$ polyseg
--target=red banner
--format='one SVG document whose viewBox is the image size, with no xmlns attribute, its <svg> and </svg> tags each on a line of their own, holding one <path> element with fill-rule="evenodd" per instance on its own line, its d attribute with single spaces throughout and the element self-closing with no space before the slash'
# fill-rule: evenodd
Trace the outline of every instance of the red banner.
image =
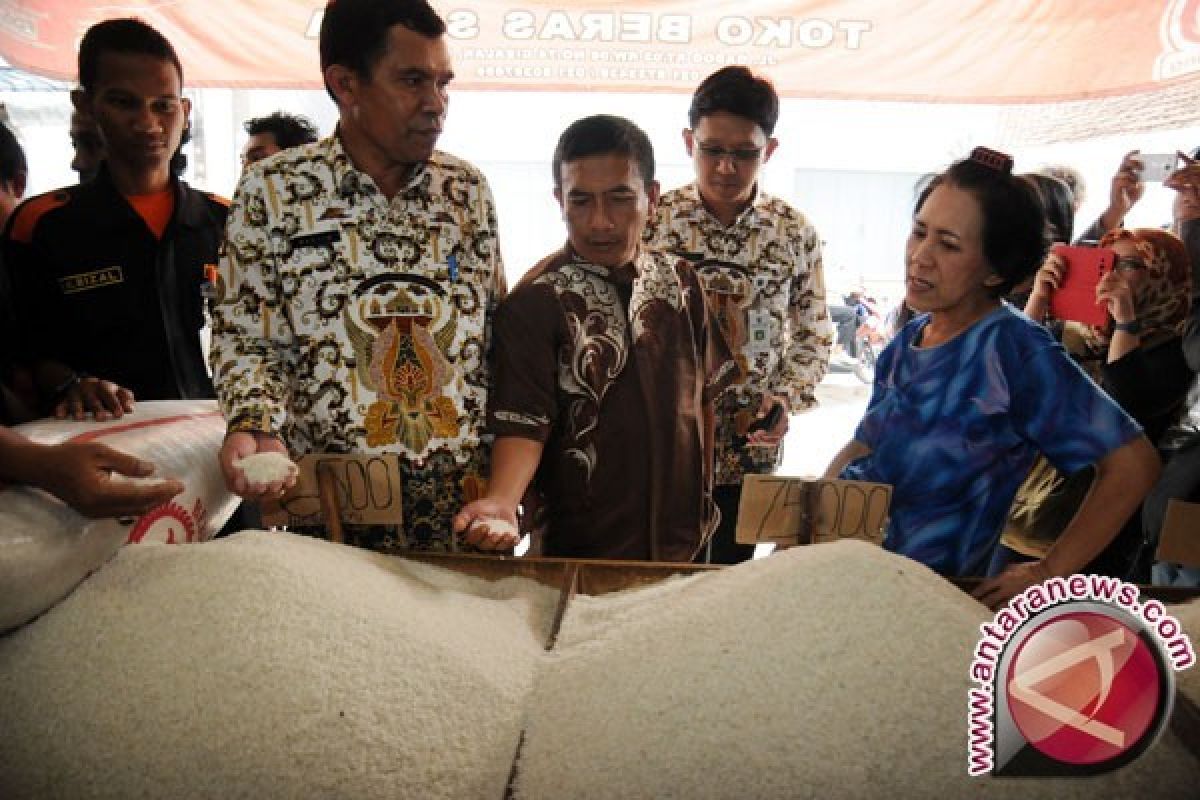
<svg viewBox="0 0 1200 800">
<path fill-rule="evenodd" d="M 1035 102 L 1140 93 L 1200 70 L 1200 0 L 1091 0 L 1087 3 L 1038 0 L 940 0 L 881 2 L 874 0 L 688 0 L 588 3 L 571 0 L 477 0 L 436 3 L 447 22 L 459 89 L 688 92 L 706 75 L 724 64 L 746 64 L 771 76 L 783 96 L 964 102 Z M 0 56 L 29 72 L 65 80 L 74 79 L 77 42 L 88 26 L 105 17 L 137 15 L 165 33 L 184 61 L 186 86 L 321 88 L 316 40 L 324 4 L 318 0 L 72 0 L 0 0 Z"/>
</svg>

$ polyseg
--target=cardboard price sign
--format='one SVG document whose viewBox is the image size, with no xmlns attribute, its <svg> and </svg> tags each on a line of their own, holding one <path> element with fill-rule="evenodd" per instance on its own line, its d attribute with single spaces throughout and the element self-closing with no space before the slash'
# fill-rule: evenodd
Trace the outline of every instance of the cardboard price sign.
<svg viewBox="0 0 1200 800">
<path fill-rule="evenodd" d="M 846 538 L 857 538 L 877 544 L 882 544 L 892 490 L 891 485 L 856 481 L 808 479 L 765 475 L 745 475 L 736 530 L 736 542 L 743 544 L 770 542 L 786 545 L 819 543 Z"/>
<path fill-rule="evenodd" d="M 323 513 L 317 476 L 319 470 L 327 474 L 335 489 L 342 522 L 348 525 L 399 525 L 402 521 L 401 478 L 399 456 L 392 454 L 310 454 L 298 460 L 299 473 L 295 486 L 277 501 L 264 501 L 261 507 L 264 526 L 329 525 Z"/>
<path fill-rule="evenodd" d="M 1173 497 L 1169 500 L 1155 559 L 1190 567 L 1200 567 L 1200 504 L 1186 502 Z"/>
</svg>

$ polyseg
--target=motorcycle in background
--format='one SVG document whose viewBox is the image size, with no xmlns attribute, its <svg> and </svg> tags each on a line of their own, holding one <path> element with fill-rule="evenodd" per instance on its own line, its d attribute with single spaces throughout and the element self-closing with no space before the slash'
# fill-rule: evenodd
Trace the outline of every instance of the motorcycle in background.
<svg viewBox="0 0 1200 800">
<path fill-rule="evenodd" d="M 843 303 L 828 303 L 829 312 L 834 323 L 836 334 L 834 351 L 830 359 L 830 372 L 851 372 L 865 383 L 873 382 L 876 362 L 880 352 L 890 339 L 889 326 L 876 301 L 864 292 L 854 291 L 842 298 Z"/>
</svg>

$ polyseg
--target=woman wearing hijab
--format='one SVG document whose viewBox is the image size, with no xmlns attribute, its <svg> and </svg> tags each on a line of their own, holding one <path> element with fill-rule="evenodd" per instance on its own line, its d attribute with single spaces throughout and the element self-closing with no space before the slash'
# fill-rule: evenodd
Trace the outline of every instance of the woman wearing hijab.
<svg viewBox="0 0 1200 800">
<path fill-rule="evenodd" d="M 1190 259 L 1182 242 L 1171 233 L 1158 229 L 1116 230 L 1107 233 L 1099 245 L 1113 249 L 1117 255 L 1115 266 L 1097 285 L 1096 298 L 1107 305 L 1110 321 L 1101 328 L 1068 321 L 1062 330 L 1063 344 L 1094 381 L 1142 426 L 1149 441 L 1158 447 L 1165 433 L 1186 412 L 1186 398 L 1194 376 L 1184 357 L 1181 338 L 1191 295 Z M 1042 557 L 1077 510 L 1092 483 L 1093 473 L 1087 469 L 1065 476 L 1043 459 L 1038 460 L 1019 491 L 990 572 L 994 575 L 1010 563 Z M 1129 523 L 1099 558 L 1087 566 L 1087 571 L 1144 582 L 1149 580 L 1149 563 L 1135 563 L 1142 537 L 1139 524 Z M 1040 269 L 1025 312 L 1032 318 L 1043 319 L 1066 271 L 1064 261 L 1052 253 Z"/>
<path fill-rule="evenodd" d="M 892 484 L 893 494 L 885 546 L 951 576 L 983 575 L 992 558 L 1016 490 L 1040 452 L 1067 474 L 1094 464 L 1097 476 L 1092 490 L 1062 534 L 1040 560 L 1013 566 L 977 587 L 976 597 L 994 609 L 1031 585 L 1077 572 L 1108 545 L 1159 475 L 1158 457 L 1136 423 L 1088 378 L 1047 331 L 1000 299 L 1040 266 L 1045 252 L 1043 209 L 1031 184 L 1011 175 L 1011 158 L 979 147 L 969 159 L 956 163 L 932 181 L 919 199 L 906 249 L 906 303 L 919 313 L 879 356 L 871 401 L 854 437 L 832 461 L 825 475 Z"/>
</svg>

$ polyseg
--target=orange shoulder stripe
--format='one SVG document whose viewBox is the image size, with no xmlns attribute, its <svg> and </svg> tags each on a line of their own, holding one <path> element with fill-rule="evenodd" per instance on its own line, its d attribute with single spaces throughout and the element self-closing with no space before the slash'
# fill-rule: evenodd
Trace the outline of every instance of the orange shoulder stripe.
<svg viewBox="0 0 1200 800">
<path fill-rule="evenodd" d="M 231 205 L 230 199 L 224 197 L 213 193 L 206 193 L 206 196 L 211 200 L 227 208 Z"/>
<path fill-rule="evenodd" d="M 70 194 L 62 189 L 37 196 L 24 203 L 16 210 L 10 231 L 10 239 L 27 244 L 32 241 L 33 233 L 39 220 L 48 212 L 67 204 L 70 199 Z"/>
</svg>

